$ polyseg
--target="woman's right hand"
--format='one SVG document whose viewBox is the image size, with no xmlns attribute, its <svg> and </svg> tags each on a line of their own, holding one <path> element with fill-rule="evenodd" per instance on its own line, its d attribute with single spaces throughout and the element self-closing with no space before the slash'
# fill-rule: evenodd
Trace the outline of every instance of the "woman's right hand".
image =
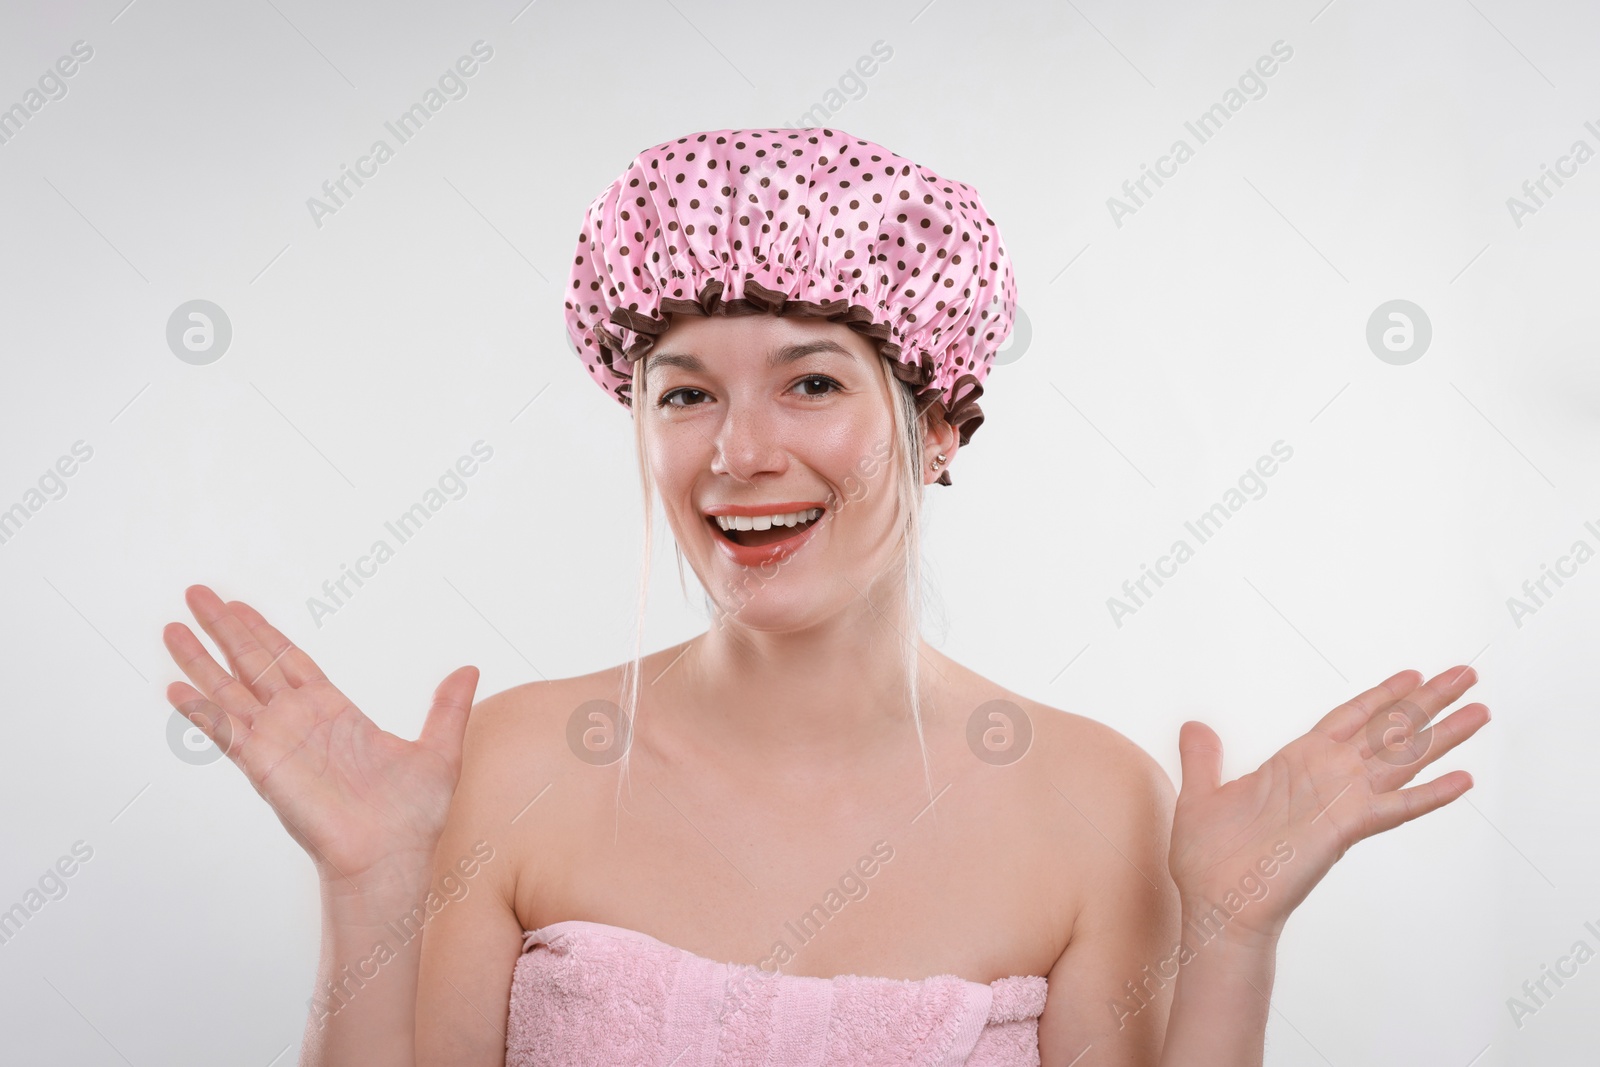
<svg viewBox="0 0 1600 1067">
<path fill-rule="evenodd" d="M 478 678 L 476 667 L 461 667 L 439 684 L 418 741 L 409 742 L 376 726 L 328 680 L 309 656 L 242 601 L 225 604 L 204 584 L 185 590 L 186 605 L 228 658 L 232 674 L 215 661 L 188 627 L 175 621 L 163 629 L 164 645 L 194 686 L 173 682 L 166 698 L 220 747 L 273 809 L 292 837 L 312 856 L 324 883 L 337 892 L 365 892 L 426 877 L 460 771 L 462 742 Z"/>
</svg>

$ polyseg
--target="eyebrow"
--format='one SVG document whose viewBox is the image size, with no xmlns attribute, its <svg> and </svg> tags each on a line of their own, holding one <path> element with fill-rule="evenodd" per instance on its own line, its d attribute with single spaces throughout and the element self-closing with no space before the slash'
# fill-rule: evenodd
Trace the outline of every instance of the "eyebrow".
<svg viewBox="0 0 1600 1067">
<path fill-rule="evenodd" d="M 831 340 L 816 340 L 780 347 L 770 352 L 767 359 L 767 367 L 774 368 L 791 363 L 810 355 L 822 353 L 836 354 L 852 360 L 856 358 L 855 353 Z M 703 372 L 706 366 L 700 359 L 690 353 L 667 352 L 651 354 L 647 359 L 646 371 L 665 366 L 674 366 L 690 372 Z"/>
</svg>

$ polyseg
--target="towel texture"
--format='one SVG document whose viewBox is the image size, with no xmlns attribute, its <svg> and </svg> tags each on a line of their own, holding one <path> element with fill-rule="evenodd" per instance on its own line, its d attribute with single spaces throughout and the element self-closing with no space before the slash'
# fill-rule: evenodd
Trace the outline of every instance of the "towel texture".
<svg viewBox="0 0 1600 1067">
<path fill-rule="evenodd" d="M 872 1065 L 876 1067 L 1038 1067 L 1037 1022 L 1045 1006 L 1048 980 L 1039 976 L 1014 976 L 985 985 L 948 975 L 914 981 L 849 975 L 830 979 L 772 974 L 753 966 L 714 962 L 634 930 L 583 921 L 563 921 L 524 934 L 524 952 L 514 970 L 507 1035 L 507 1067 L 590 1064 L 689 1067 L 823 1067 L 827 1065 Z"/>
</svg>

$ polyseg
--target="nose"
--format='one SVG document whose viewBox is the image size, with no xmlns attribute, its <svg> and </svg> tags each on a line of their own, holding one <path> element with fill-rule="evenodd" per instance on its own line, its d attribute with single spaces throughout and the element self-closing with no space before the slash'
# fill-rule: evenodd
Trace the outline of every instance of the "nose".
<svg viewBox="0 0 1600 1067">
<path fill-rule="evenodd" d="M 759 410 L 751 405 L 730 401 L 727 413 L 717 429 L 714 439 L 715 446 L 711 469 L 714 474 L 725 474 L 739 481 L 752 483 L 759 474 L 780 473 L 786 468 L 787 457 L 779 441 L 779 429 L 776 413 Z"/>
</svg>

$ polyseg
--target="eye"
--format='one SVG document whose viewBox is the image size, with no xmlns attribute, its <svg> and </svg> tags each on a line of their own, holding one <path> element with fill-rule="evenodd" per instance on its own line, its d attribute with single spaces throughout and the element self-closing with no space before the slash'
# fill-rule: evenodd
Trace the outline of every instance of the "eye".
<svg viewBox="0 0 1600 1067">
<path fill-rule="evenodd" d="M 818 393 L 808 392 L 803 395 L 810 397 L 820 397 L 828 395 L 828 393 L 843 388 L 838 382 L 824 374 L 812 374 L 805 377 L 796 382 L 796 386 L 801 386 L 813 382 L 823 383 L 829 387 L 826 391 Z"/>
<path fill-rule="evenodd" d="M 682 408 L 699 405 L 700 399 L 678 403 L 679 396 L 702 398 L 708 395 L 702 390 L 692 387 L 679 387 L 665 392 L 656 401 L 657 408 L 670 406 Z M 843 388 L 841 384 L 825 374 L 810 374 L 798 380 L 793 387 L 801 387 L 813 383 L 825 388 L 819 392 L 805 391 L 804 396 L 812 398 L 820 398 Z"/>
<path fill-rule="evenodd" d="M 656 403 L 656 407 L 675 406 L 679 407 L 694 406 L 687 404 L 679 404 L 673 403 L 673 399 L 680 394 L 697 394 L 701 396 L 707 395 L 701 390 L 689 387 L 681 387 L 664 392 Z"/>
</svg>

